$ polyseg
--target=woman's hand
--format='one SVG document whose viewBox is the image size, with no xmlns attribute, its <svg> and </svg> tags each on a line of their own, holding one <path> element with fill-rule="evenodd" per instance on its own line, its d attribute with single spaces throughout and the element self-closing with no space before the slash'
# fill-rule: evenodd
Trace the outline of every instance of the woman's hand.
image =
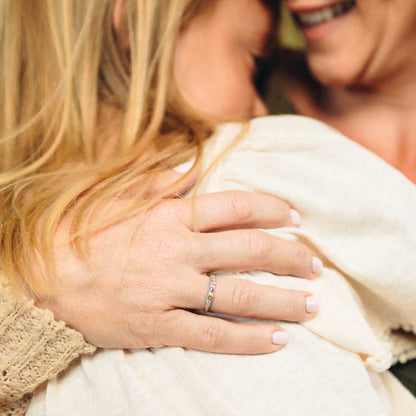
<svg viewBox="0 0 416 416">
<path fill-rule="evenodd" d="M 99 347 L 116 348 L 134 348 L 180 346 L 215 352 L 243 354 L 266 353 L 281 349 L 285 336 L 280 327 L 274 324 L 239 324 L 215 317 L 196 314 L 190 311 L 204 308 L 209 282 L 207 273 L 215 271 L 246 271 L 258 269 L 280 274 L 311 278 L 319 274 L 321 263 L 307 247 L 300 243 L 278 238 L 253 228 L 275 228 L 293 225 L 296 215 L 287 203 L 273 196 L 239 191 L 229 191 L 198 196 L 196 200 L 196 216 L 199 232 L 193 232 L 192 200 L 187 198 L 164 200 L 147 212 L 129 241 L 136 219 L 132 217 L 97 233 L 92 237 L 89 245 L 92 264 L 80 259 L 68 246 L 67 226 L 62 226 L 57 237 L 56 260 L 59 276 L 56 295 L 37 301 L 38 306 L 52 310 L 57 320 L 62 320 L 85 336 L 86 340 Z M 308 292 L 280 289 L 239 279 L 218 276 L 211 312 L 272 320 L 303 321 L 313 317 L 314 313 L 308 313 L 306 299 L 312 295 Z M 121 209 L 126 201 L 116 201 L 115 209 Z"/>
</svg>

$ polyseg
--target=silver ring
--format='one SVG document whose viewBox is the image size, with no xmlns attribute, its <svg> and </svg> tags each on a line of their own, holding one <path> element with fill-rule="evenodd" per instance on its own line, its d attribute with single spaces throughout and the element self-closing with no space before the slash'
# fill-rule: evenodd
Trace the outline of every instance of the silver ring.
<svg viewBox="0 0 416 416">
<path fill-rule="evenodd" d="M 209 285 L 206 297 L 204 311 L 207 312 L 208 312 L 212 303 L 214 296 L 215 289 L 216 283 L 216 276 L 214 275 L 210 275 Z"/>
</svg>

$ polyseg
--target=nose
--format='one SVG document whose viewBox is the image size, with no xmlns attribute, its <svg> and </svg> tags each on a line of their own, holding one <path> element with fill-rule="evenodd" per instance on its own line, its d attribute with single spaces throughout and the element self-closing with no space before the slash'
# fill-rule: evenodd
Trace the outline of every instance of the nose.
<svg viewBox="0 0 416 416">
<path fill-rule="evenodd" d="M 263 101 L 260 97 L 257 97 L 254 104 L 253 109 L 253 117 L 261 117 L 269 115 L 269 111 L 267 107 Z"/>
</svg>

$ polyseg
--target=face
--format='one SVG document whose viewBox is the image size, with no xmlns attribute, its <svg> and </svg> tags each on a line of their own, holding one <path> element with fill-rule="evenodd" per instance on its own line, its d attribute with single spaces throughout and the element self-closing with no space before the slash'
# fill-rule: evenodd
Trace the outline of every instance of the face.
<svg viewBox="0 0 416 416">
<path fill-rule="evenodd" d="M 315 76 L 324 84 L 336 86 L 374 86 L 393 75 L 407 65 L 410 59 L 414 59 L 416 47 L 416 0 L 285 0 L 286 4 L 294 15 L 300 27 L 307 43 L 307 50 L 309 65 Z"/>
<path fill-rule="evenodd" d="M 271 35 L 273 20 L 271 13 L 259 0 L 216 0 L 213 4 L 192 20 L 183 31 L 178 40 L 174 65 L 174 74 L 179 90 L 183 95 L 194 107 L 210 116 L 220 120 L 236 118 L 246 118 L 267 115 L 267 110 L 256 90 L 254 83 L 254 79 L 256 72 L 256 58 L 264 54 L 265 48 Z"/>
</svg>

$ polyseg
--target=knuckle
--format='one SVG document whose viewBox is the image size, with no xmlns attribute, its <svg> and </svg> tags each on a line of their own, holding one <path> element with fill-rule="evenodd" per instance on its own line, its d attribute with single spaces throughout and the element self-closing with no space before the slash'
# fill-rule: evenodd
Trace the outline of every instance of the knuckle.
<svg viewBox="0 0 416 416">
<path fill-rule="evenodd" d="M 252 218 L 253 214 L 253 208 L 247 198 L 245 198 L 243 192 L 239 191 L 231 191 L 228 195 L 227 201 L 230 212 L 236 222 L 243 223 L 248 221 Z"/>
<path fill-rule="evenodd" d="M 128 340 L 127 347 L 130 348 L 134 348 L 138 346 L 143 347 L 147 347 L 144 340 L 143 341 L 142 335 L 139 330 L 138 325 L 135 319 L 133 319 L 133 316 L 127 316 L 126 319 L 125 328 L 126 336 Z"/>
<path fill-rule="evenodd" d="M 166 334 L 169 333 L 169 329 L 171 325 L 171 321 L 167 313 L 160 313 L 155 315 L 150 329 L 151 339 L 153 349 L 154 348 L 159 348 L 164 347 L 168 345 L 167 341 Z"/>
<path fill-rule="evenodd" d="M 146 213 L 149 221 L 159 222 L 161 221 L 165 222 L 171 219 L 175 212 L 174 205 L 171 200 L 162 200 L 155 205 L 148 209 Z"/>
<path fill-rule="evenodd" d="M 153 239 L 148 246 L 150 257 L 158 260 L 162 260 L 170 262 L 180 262 L 186 259 L 189 252 L 188 245 L 189 242 L 188 239 L 178 233 L 177 235 L 169 234 L 166 232 L 164 236 L 161 232 L 158 238 Z"/>
<path fill-rule="evenodd" d="M 271 239 L 269 235 L 263 232 L 259 231 L 251 231 L 247 233 L 247 256 L 249 260 L 251 260 L 262 263 L 267 259 L 273 249 L 273 245 Z"/>
<path fill-rule="evenodd" d="M 199 264 L 205 260 L 208 246 L 207 242 L 201 235 L 197 233 L 192 233 L 194 234 L 187 235 L 177 239 L 175 245 L 171 252 L 172 256 L 171 257 L 175 266 L 179 263 L 188 265 L 191 264 Z"/>
<path fill-rule="evenodd" d="M 187 212 L 187 206 L 191 203 L 185 199 L 170 199 L 163 202 L 166 204 L 166 208 L 168 211 L 173 221 L 183 224 L 184 219 L 185 220 Z"/>
<path fill-rule="evenodd" d="M 216 326 L 214 323 L 210 323 L 203 331 L 202 336 L 203 343 L 209 348 L 214 350 L 219 348 L 224 343 L 223 336 L 223 332 L 220 327 Z"/>
<path fill-rule="evenodd" d="M 254 306 L 256 301 L 256 293 L 253 286 L 248 282 L 238 282 L 233 290 L 231 299 L 232 305 L 233 310 L 237 313 L 242 315 L 246 315 L 252 312 Z"/>
<path fill-rule="evenodd" d="M 162 322 L 163 321 L 161 313 L 147 313 L 141 318 L 142 323 L 140 326 L 137 321 L 137 320 L 133 323 L 131 325 L 135 330 L 136 335 L 139 336 L 141 343 L 147 347 L 151 347 L 155 348 L 164 346 L 162 345 L 160 337 Z"/>
</svg>

